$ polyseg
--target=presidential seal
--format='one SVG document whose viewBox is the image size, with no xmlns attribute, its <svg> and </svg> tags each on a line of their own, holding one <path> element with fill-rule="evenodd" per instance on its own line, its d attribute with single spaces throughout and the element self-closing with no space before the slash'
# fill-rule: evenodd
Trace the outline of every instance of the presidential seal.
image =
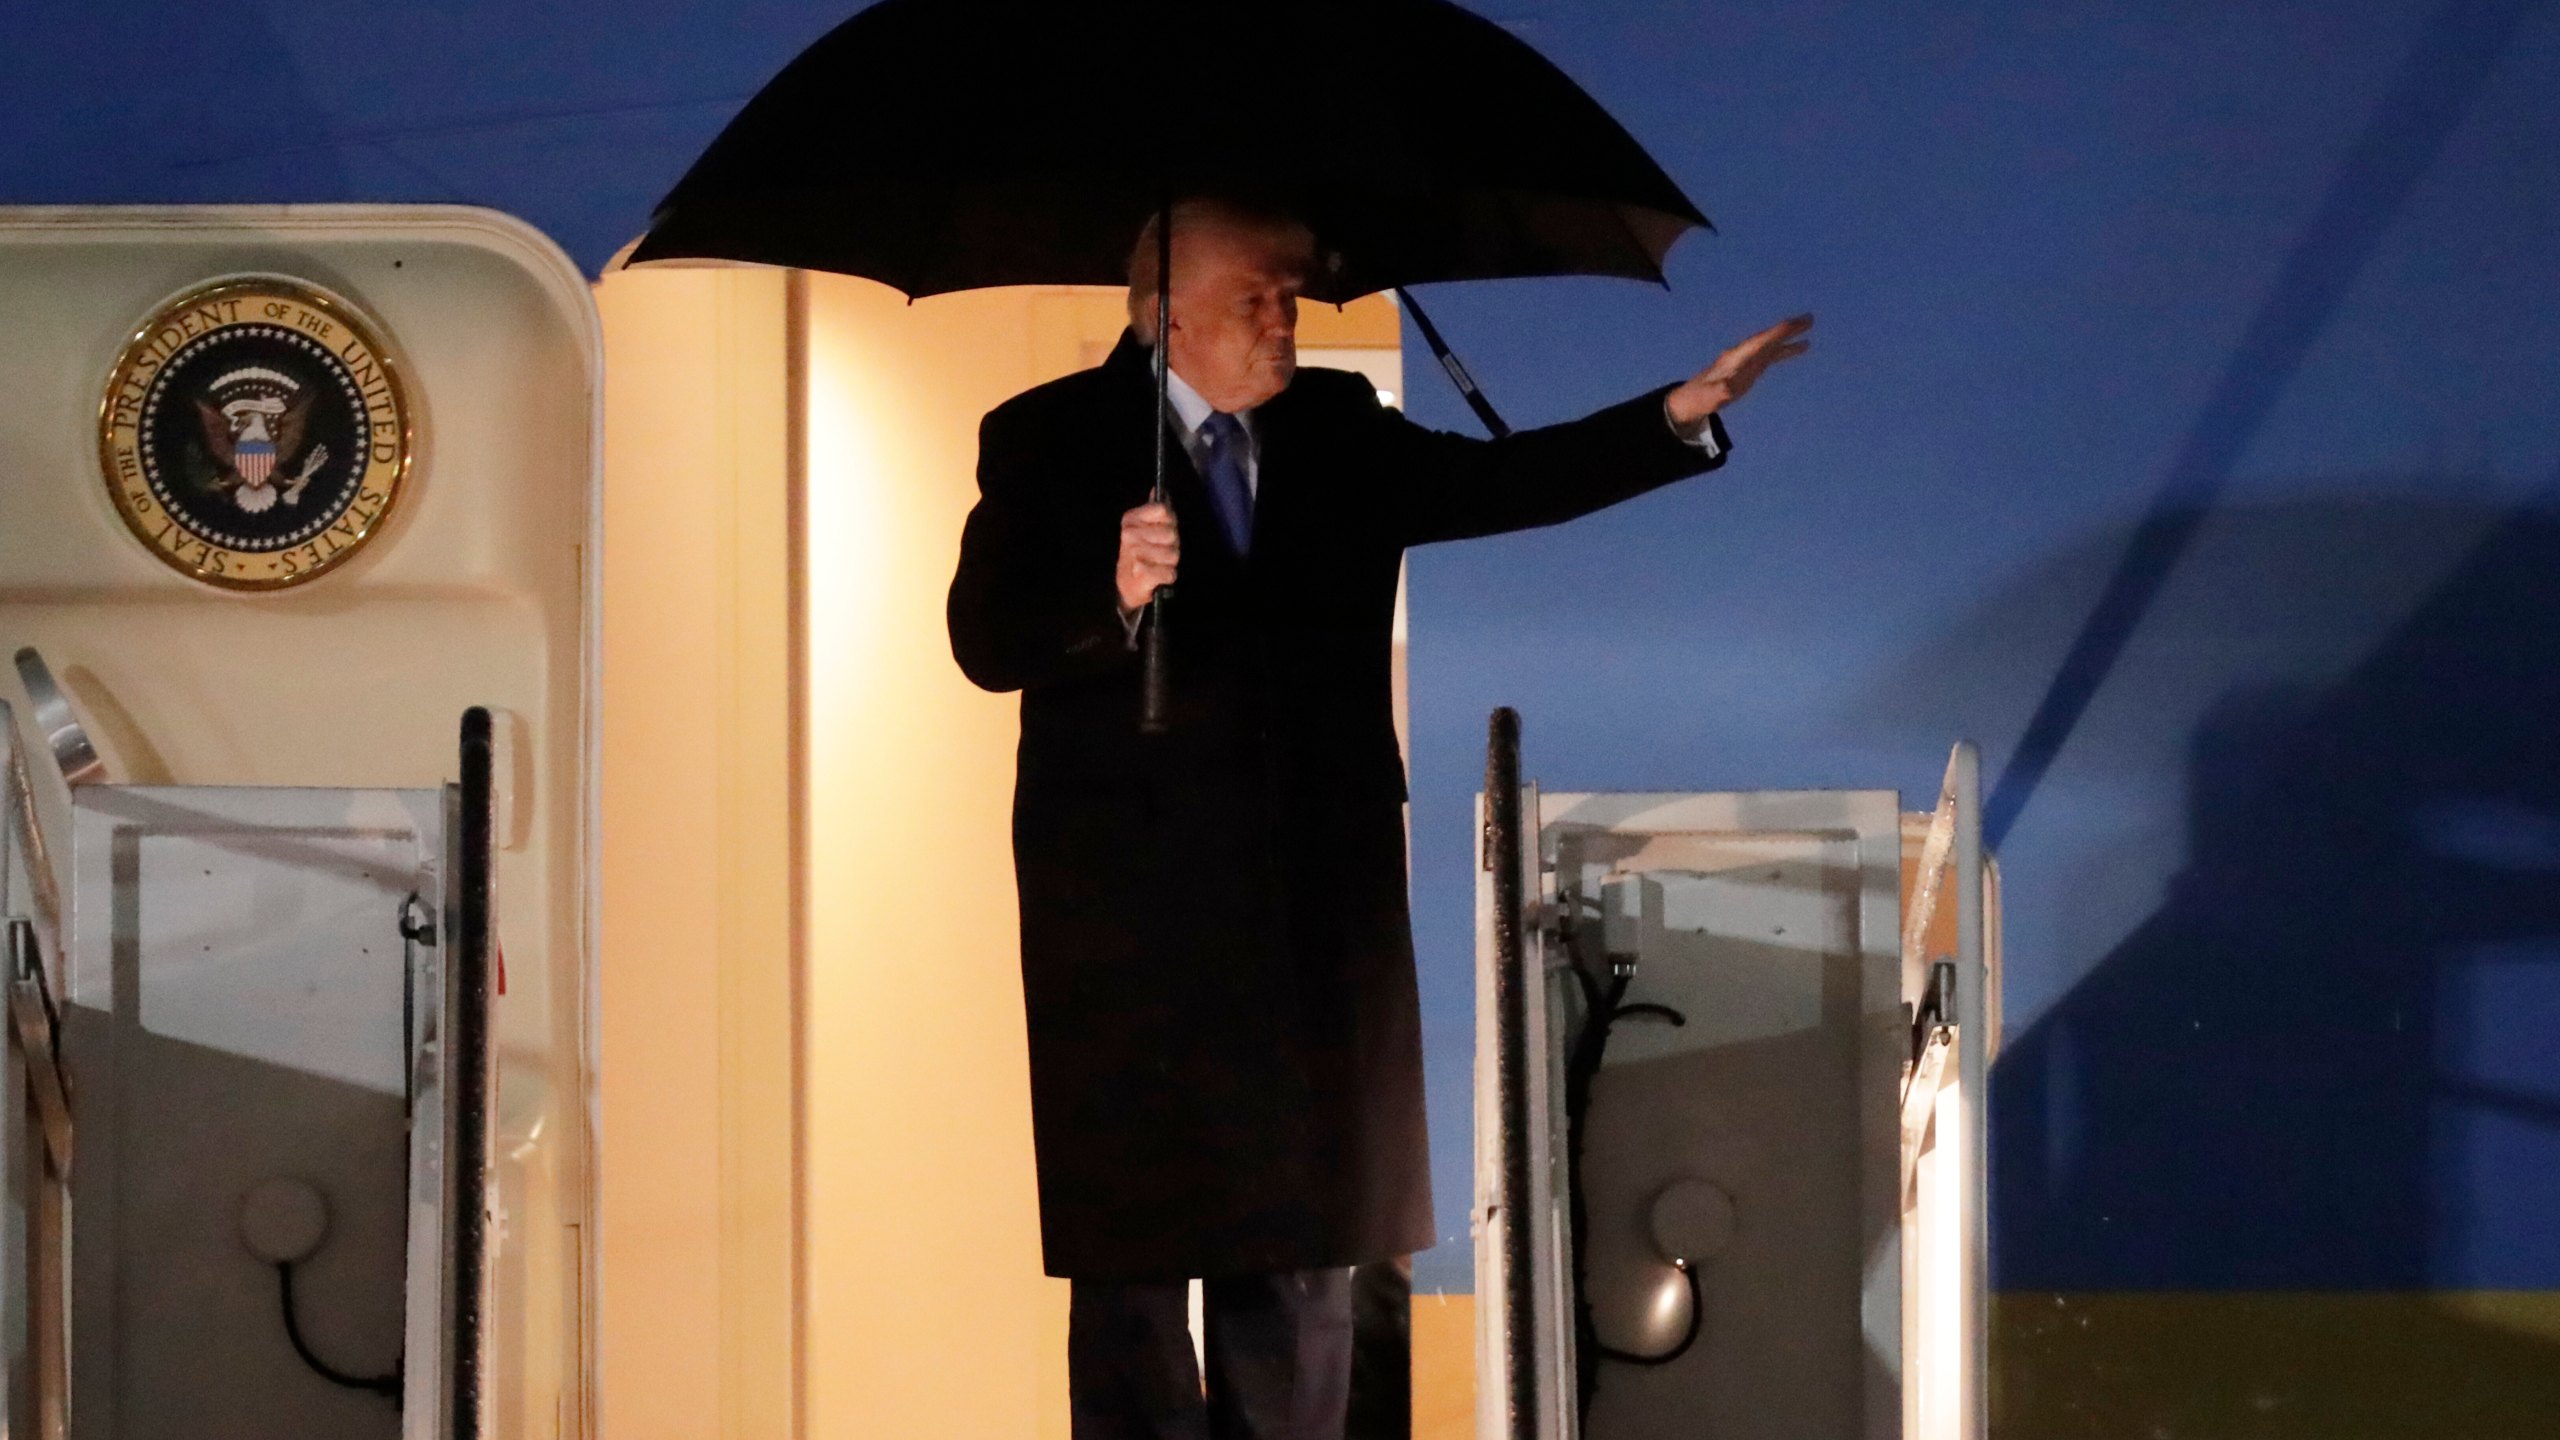
<svg viewBox="0 0 2560 1440">
<path fill-rule="evenodd" d="M 397 503 L 409 467 L 413 440 L 409 405 L 376 324 L 345 301 L 302 281 L 251 276 L 197 288 L 158 309 L 131 336 L 114 366 L 100 409 L 100 442 L 104 477 L 116 509 L 133 533 L 165 563 L 196 580 L 228 588 L 264 591 L 305 582 L 342 564 L 362 549 Z"/>
</svg>

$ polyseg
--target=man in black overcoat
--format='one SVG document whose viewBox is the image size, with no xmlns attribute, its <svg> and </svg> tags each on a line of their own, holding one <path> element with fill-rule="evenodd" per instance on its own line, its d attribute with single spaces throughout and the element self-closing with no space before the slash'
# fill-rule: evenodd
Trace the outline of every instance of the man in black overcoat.
<svg viewBox="0 0 2560 1440">
<path fill-rule="evenodd" d="M 1177 416 L 1170 508 L 1151 504 L 1155 243 L 1151 228 L 1132 252 L 1131 330 L 1102 365 L 1015 396 L 982 422 L 978 502 L 968 519 L 947 612 L 955 658 L 974 683 L 1023 695 L 1013 827 L 1045 1268 L 1073 1281 L 1069 1367 L 1076 1437 L 1339 1437 L 1350 1349 L 1349 1268 L 1432 1244 L 1417 996 L 1407 912 L 1402 765 L 1391 720 L 1391 629 L 1401 556 L 1408 546 L 1558 523 L 1721 464 L 1728 444 L 1715 412 L 1804 345 L 1805 316 L 1746 339 L 1697 376 L 1568 423 L 1488 441 L 1431 432 L 1384 405 L 1362 376 L 1295 366 L 1296 296 L 1316 250 L 1303 226 L 1248 206 L 1198 199 L 1176 207 L 1169 361 Z M 1138 638 L 1148 597 L 1179 574 L 1178 597 L 1167 604 L 1173 697 L 1166 734 L 1140 734 Z M 1205 1281 L 1207 1385 L 1196 1369 L 1184 1311 L 1190 1279 Z"/>
</svg>

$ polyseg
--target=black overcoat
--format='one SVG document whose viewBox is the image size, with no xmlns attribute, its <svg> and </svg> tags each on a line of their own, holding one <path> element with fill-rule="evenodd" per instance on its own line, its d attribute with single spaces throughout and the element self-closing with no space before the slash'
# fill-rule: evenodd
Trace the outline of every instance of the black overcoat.
<svg viewBox="0 0 2560 1440">
<path fill-rule="evenodd" d="M 1043 1242 L 1048 1273 L 1088 1279 L 1167 1279 L 1369 1262 L 1432 1244 L 1418 1008 L 1407 909 L 1402 770 L 1391 719 L 1391 630 L 1400 559 L 1406 546 L 1559 522 L 1710 467 L 1707 453 L 1669 433 L 1658 390 L 1577 421 L 1489 442 L 1429 431 L 1384 406 L 1362 376 L 1310 368 L 1255 414 L 1259 465 L 1253 546 L 1243 560 L 1224 542 L 1204 487 L 1177 445 L 1171 494 L 1185 542 L 1168 634 L 1174 679 L 1170 734 L 1139 734 L 1138 663 L 1118 617 L 1113 578 L 1121 515 L 1150 494 L 1153 390 L 1149 353 L 1126 337 L 1103 365 L 1027 391 L 988 414 L 980 429 L 980 499 L 968 518 L 947 612 L 955 658 L 980 687 L 1023 693 L 1013 825 Z"/>
</svg>

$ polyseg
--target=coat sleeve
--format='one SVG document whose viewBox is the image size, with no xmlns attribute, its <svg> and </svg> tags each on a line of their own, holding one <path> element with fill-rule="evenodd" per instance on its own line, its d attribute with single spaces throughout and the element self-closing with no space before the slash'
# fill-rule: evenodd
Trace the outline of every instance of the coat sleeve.
<svg viewBox="0 0 2560 1440">
<path fill-rule="evenodd" d="M 1719 447 L 1713 451 L 1687 443 L 1671 431 L 1662 411 L 1668 385 L 1573 421 L 1487 440 L 1428 429 L 1377 403 L 1370 391 L 1386 516 L 1404 545 L 1489 535 L 1563 522 L 1721 465 L 1730 448 L 1718 423 L 1714 432 Z"/>
<path fill-rule="evenodd" d="M 1056 460 L 1056 446 L 1043 446 L 1018 414 L 1002 407 L 981 422 L 978 476 L 981 495 L 966 520 L 946 618 L 955 659 L 970 681 L 989 691 L 1015 691 L 1135 666 L 1135 656 L 1119 614 L 1111 573 L 1117 557 L 1116 517 L 1079 516 L 1060 499 L 1067 488 L 1048 468 Z"/>
</svg>

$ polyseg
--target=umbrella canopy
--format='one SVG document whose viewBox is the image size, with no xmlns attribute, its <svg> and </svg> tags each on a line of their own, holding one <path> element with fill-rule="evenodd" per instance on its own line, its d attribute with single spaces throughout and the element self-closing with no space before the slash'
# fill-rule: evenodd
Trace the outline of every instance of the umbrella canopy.
<svg viewBox="0 0 2560 1440">
<path fill-rule="evenodd" d="M 1659 279 L 1669 246 L 1706 219 L 1602 107 L 1527 44 L 1446 0 L 882 0 L 816 42 L 752 100 L 669 194 L 632 259 L 726 258 L 863 275 L 917 296 L 1002 284 L 1121 284 L 1132 238 L 1171 195 L 1238 192 L 1293 210 L 1315 229 L 1326 255 L 1307 295 L 1330 302 L 1418 282 L 1567 274 Z"/>
</svg>

